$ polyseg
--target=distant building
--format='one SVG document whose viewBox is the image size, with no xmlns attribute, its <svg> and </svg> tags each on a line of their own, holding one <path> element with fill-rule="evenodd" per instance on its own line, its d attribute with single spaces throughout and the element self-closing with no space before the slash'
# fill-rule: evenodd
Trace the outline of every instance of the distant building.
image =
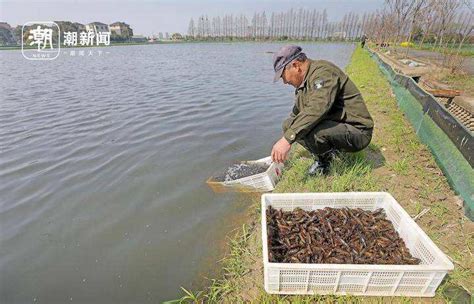
<svg viewBox="0 0 474 304">
<path fill-rule="evenodd" d="M 154 34 L 149 38 L 155 41 L 160 40 L 159 35 L 160 34 Z"/>
<path fill-rule="evenodd" d="M 74 22 L 73 25 L 77 30 L 77 32 L 86 31 L 86 29 L 85 25 L 77 22 Z"/>
<path fill-rule="evenodd" d="M 134 35 L 131 37 L 131 41 L 136 42 L 147 42 L 148 40 L 145 36 L 141 35 Z"/>
<path fill-rule="evenodd" d="M 6 22 L 0 22 L 0 28 L 7 29 L 12 29 L 12 27 Z"/>
<path fill-rule="evenodd" d="M 158 36 L 159 34 L 159 39 L 162 40 L 163 40 L 163 34 L 164 33 L 160 32 L 159 32 Z"/>
<path fill-rule="evenodd" d="M 8 23 L 4 22 L 0 22 L 0 45 L 15 45 L 19 44 L 18 38 L 16 37 L 14 28 L 11 27 Z"/>
<path fill-rule="evenodd" d="M 127 24 L 123 22 L 116 22 L 111 24 L 110 23 L 109 27 L 111 34 L 125 39 L 130 39 L 133 35 L 133 31 L 131 27 Z"/>
<path fill-rule="evenodd" d="M 168 40 L 169 40 L 170 37 L 168 32 L 166 32 L 165 35 L 165 39 Z"/>
<path fill-rule="evenodd" d="M 85 25 L 85 29 L 86 31 L 101 32 L 109 32 L 109 26 L 106 24 L 99 22 L 93 22 Z"/>
</svg>

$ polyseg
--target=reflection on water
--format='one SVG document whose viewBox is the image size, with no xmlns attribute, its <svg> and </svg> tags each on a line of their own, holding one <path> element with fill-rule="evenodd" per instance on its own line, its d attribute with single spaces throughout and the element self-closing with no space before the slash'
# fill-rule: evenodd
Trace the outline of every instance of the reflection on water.
<svg viewBox="0 0 474 304">
<path fill-rule="evenodd" d="M 269 155 L 273 143 L 281 134 L 281 122 L 292 109 L 293 91 L 290 87 L 272 83 L 273 76 L 270 51 L 276 51 L 281 44 L 187 44 L 111 47 L 110 53 L 99 56 L 72 57 L 66 54 L 53 61 L 26 61 L 19 51 L 0 51 L 1 102 L 0 113 L 0 297 L 1 303 L 63 303 L 69 301 L 93 303 L 154 303 L 179 296 L 181 286 L 189 286 L 214 270 L 211 261 L 219 257 L 219 245 L 235 224 L 228 220 L 245 208 L 230 195 L 216 195 L 203 183 L 209 175 L 236 160 L 256 159 Z M 350 44 L 302 44 L 309 57 L 330 59 L 340 66 L 346 66 L 353 48 Z"/>
</svg>

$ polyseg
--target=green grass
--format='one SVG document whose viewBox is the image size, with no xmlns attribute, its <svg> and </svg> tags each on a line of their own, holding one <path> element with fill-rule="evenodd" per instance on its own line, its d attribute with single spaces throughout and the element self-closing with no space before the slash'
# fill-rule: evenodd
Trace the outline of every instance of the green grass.
<svg viewBox="0 0 474 304">
<path fill-rule="evenodd" d="M 389 163 L 389 167 L 395 172 L 400 175 L 406 175 L 408 174 L 409 164 L 409 160 L 406 158 L 405 158 L 398 160 L 390 165 Z"/>
<path fill-rule="evenodd" d="M 332 162 L 330 173 L 326 178 L 318 178 L 310 177 L 305 173 L 313 161 L 307 152 L 301 146 L 297 146 L 287 165 L 287 169 L 282 179 L 277 186 L 276 192 L 331 192 L 356 191 L 372 191 L 376 189 L 374 179 L 370 173 L 372 169 L 372 164 L 366 157 L 365 152 L 361 152 L 352 154 L 343 154 L 336 157 Z"/>
<path fill-rule="evenodd" d="M 440 203 L 436 203 L 431 209 L 431 211 L 434 215 L 438 217 L 442 217 L 443 216 L 449 212 L 449 210 L 444 204 Z"/>
<path fill-rule="evenodd" d="M 450 74 L 445 77 L 441 79 L 441 80 L 449 85 L 454 88 L 462 91 L 467 95 L 474 96 L 474 79 L 473 75 L 464 75 L 454 74 Z"/>
<path fill-rule="evenodd" d="M 413 215 L 415 216 L 422 212 L 423 210 L 423 206 L 420 202 L 416 201 L 414 201 L 414 213 Z"/>
<path fill-rule="evenodd" d="M 441 48 L 435 47 L 434 49 L 432 44 L 425 43 L 421 45 L 417 44 L 410 48 L 419 50 L 436 51 L 444 50 L 449 53 L 452 52 L 456 53 L 458 50 L 458 44 L 448 44 L 445 48 Z M 469 57 L 474 57 L 474 45 L 472 44 L 464 44 L 461 48 L 459 52 L 459 55 Z"/>
</svg>

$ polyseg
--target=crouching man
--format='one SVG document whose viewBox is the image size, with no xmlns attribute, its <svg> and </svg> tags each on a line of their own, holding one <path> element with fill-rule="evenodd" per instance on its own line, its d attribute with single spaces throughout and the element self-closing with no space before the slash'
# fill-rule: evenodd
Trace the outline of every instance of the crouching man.
<svg viewBox="0 0 474 304">
<path fill-rule="evenodd" d="M 362 97 L 358 89 L 345 73 L 330 61 L 308 59 L 300 46 L 290 45 L 281 48 L 273 57 L 273 63 L 275 74 L 274 82 L 282 78 L 283 83 L 291 85 L 295 88 L 295 101 L 292 112 L 283 124 L 283 136 L 273 147 L 271 154 L 273 162 L 283 162 L 286 158 L 294 141 L 299 143 L 314 155 L 315 161 L 308 170 L 308 174 L 313 175 L 328 174 L 330 162 L 337 152 L 357 152 L 368 146 L 372 138 L 373 122 Z"/>
</svg>

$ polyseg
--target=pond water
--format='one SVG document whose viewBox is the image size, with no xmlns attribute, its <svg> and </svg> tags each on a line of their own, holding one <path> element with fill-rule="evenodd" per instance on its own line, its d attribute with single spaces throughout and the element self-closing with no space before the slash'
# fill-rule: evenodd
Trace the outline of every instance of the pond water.
<svg viewBox="0 0 474 304">
<path fill-rule="evenodd" d="M 122 46 L 96 49 L 92 56 L 73 56 L 66 49 L 53 61 L 29 61 L 23 58 L 20 51 L 0 51 L 0 303 L 154 303 L 175 298 L 181 294 L 180 286 L 197 288 L 218 270 L 226 234 L 240 225 L 238 220 L 249 203 L 230 194 L 214 194 L 204 183 L 211 174 L 225 168 L 236 160 L 258 159 L 269 155 L 273 144 L 281 135 L 281 123 L 293 107 L 293 88 L 273 82 L 272 55 L 283 44 L 271 43 L 197 43 L 185 44 Z M 302 43 L 302 47 L 309 57 L 328 59 L 343 67 L 349 62 L 354 45 L 330 43 Z"/>
</svg>

